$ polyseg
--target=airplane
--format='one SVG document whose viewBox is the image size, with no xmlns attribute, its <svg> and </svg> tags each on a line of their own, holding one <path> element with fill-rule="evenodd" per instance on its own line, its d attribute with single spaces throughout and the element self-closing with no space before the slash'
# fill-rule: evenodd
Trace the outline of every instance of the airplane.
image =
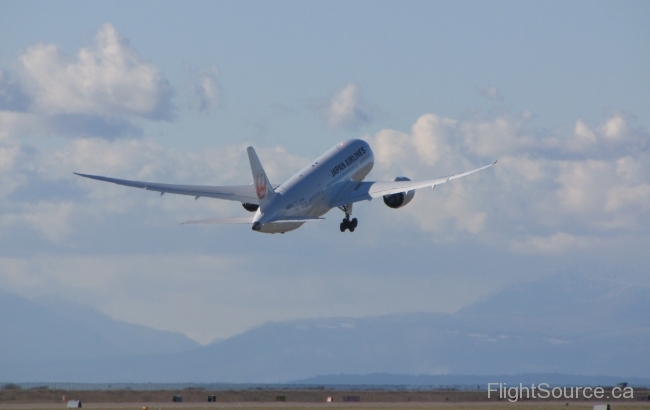
<svg viewBox="0 0 650 410">
<path fill-rule="evenodd" d="M 194 196 L 196 200 L 201 197 L 215 198 L 240 202 L 245 210 L 255 213 L 253 217 L 218 218 L 189 221 L 183 224 L 249 224 L 253 231 L 264 233 L 283 233 L 297 229 L 307 222 L 322 221 L 322 216 L 334 208 L 342 210 L 345 216 L 340 225 L 340 232 L 354 232 L 358 224 L 357 218 L 350 219 L 354 203 L 381 197 L 386 206 L 395 209 L 402 208 L 414 199 L 415 190 L 427 187 L 434 187 L 452 180 L 466 176 L 493 166 L 497 162 L 469 171 L 445 177 L 413 182 L 408 177 L 398 177 L 393 181 L 363 181 L 374 165 L 374 157 L 368 142 L 358 139 L 353 139 L 340 143 L 328 150 L 282 184 L 271 184 L 253 147 L 247 149 L 254 184 L 229 186 L 183 185 L 126 180 L 78 173 L 73 174 L 83 177 L 156 192 Z"/>
</svg>

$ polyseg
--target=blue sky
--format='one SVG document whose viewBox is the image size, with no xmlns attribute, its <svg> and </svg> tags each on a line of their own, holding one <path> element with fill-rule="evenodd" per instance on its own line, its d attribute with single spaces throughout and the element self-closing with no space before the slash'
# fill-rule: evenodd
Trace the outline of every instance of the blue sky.
<svg viewBox="0 0 650 410">
<path fill-rule="evenodd" d="M 409 311 L 453 311 L 507 284 L 569 270 L 647 285 L 649 217 L 650 34 L 648 2 L 130 2 L 5 2 L 0 8 L 0 289 L 35 298 L 49 294 L 93 306 L 118 319 L 183 332 L 205 344 L 267 321 L 306 317 L 359 316 Z M 241 227 L 179 227 L 187 219 L 245 215 L 239 204 L 165 196 L 75 178 L 72 171 L 168 182 L 239 184 L 251 180 L 244 147 L 254 145 L 273 180 L 279 182 L 337 142 L 350 138 L 366 138 L 375 152 L 376 166 L 369 178 L 437 177 L 499 160 L 496 168 L 417 195 L 414 202 L 396 212 L 375 201 L 354 206 L 361 225 L 353 235 L 338 233 L 339 211 L 332 211 L 325 222 L 281 236 L 255 234 Z"/>
</svg>

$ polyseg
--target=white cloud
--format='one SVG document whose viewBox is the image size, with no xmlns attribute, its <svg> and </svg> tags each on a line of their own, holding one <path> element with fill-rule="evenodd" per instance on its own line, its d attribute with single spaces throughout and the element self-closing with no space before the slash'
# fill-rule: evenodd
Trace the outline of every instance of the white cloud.
<svg viewBox="0 0 650 410">
<path fill-rule="evenodd" d="M 26 134 L 34 135 L 99 136 L 108 137 L 140 135 L 140 128 L 132 122 L 138 118 L 168 120 L 172 118 L 174 109 L 172 102 L 173 90 L 160 71 L 152 64 L 143 60 L 111 24 L 104 24 L 97 32 L 92 46 L 80 49 L 74 57 L 65 54 L 58 46 L 51 44 L 38 44 L 30 47 L 18 57 L 13 73 L 0 72 L 0 127 L 5 138 L 9 135 L 18 136 Z"/>
<path fill-rule="evenodd" d="M 614 170 L 611 161 L 595 160 L 584 160 L 582 161 L 558 161 L 557 166 L 557 181 L 560 188 L 556 192 L 558 203 L 562 209 L 569 213 L 582 213 L 590 211 L 598 211 L 602 204 L 604 192 L 604 187 L 612 186 L 614 181 L 610 180 Z"/>
<path fill-rule="evenodd" d="M 11 214 L 3 214 L 0 220 L 0 224 L 6 229 L 13 225 L 17 225 L 19 229 L 25 224 L 38 233 L 48 241 L 59 244 L 64 244 L 63 240 L 70 234 L 71 228 L 69 225 L 69 219 L 75 212 L 76 205 L 69 201 L 56 203 L 46 202 L 40 202 L 36 204 L 24 203 L 20 208 L 19 213 Z"/>
<path fill-rule="evenodd" d="M 36 114 L 6 111 L 0 111 L 0 141 L 10 141 L 14 136 L 23 135 L 29 133 L 43 135 L 48 128 L 42 116 Z"/>
<path fill-rule="evenodd" d="M 615 212 L 627 208 L 633 211 L 638 207 L 641 210 L 650 211 L 650 184 L 644 183 L 639 185 L 616 187 L 612 187 L 607 193 L 607 200 L 605 204 L 605 211 L 610 212 Z"/>
<path fill-rule="evenodd" d="M 357 84 L 350 83 L 336 92 L 330 99 L 323 113 L 330 128 L 335 129 L 354 129 L 364 123 L 369 122 L 372 118 L 369 108 L 364 104 L 361 90 Z"/>
<path fill-rule="evenodd" d="M 608 119 L 606 122 L 599 127 L 599 130 L 605 138 L 609 139 L 614 141 L 619 140 L 625 137 L 627 133 L 627 125 L 625 120 L 621 114 L 616 114 Z"/>
<path fill-rule="evenodd" d="M 597 143 L 597 139 L 594 131 L 590 129 L 588 125 L 584 123 L 581 119 L 577 120 L 574 128 L 574 132 L 575 140 L 579 141 L 583 144 L 593 144 Z"/>
<path fill-rule="evenodd" d="M 196 105 L 199 112 L 204 113 L 209 113 L 218 107 L 220 103 L 221 91 L 218 83 L 219 73 L 218 69 L 214 66 L 209 71 L 200 73 L 199 78 L 196 84 L 194 84 L 193 89 L 195 95 Z"/>
<path fill-rule="evenodd" d="M 560 255 L 576 249 L 586 249 L 595 242 L 593 238 L 580 237 L 564 232 L 559 232 L 552 235 L 543 237 L 539 236 L 529 236 L 523 241 L 516 241 L 512 243 L 511 248 L 513 251 L 526 254 L 543 254 Z"/>
<path fill-rule="evenodd" d="M 376 171 L 383 178 L 391 178 L 398 175 L 419 178 L 438 177 L 470 169 L 499 159 L 497 166 L 478 174 L 440 186 L 433 193 L 418 191 L 414 202 L 401 210 L 400 223 L 409 218 L 423 230 L 432 232 L 436 241 L 444 240 L 473 239 L 525 253 L 562 253 L 574 248 L 588 248 L 598 243 L 598 238 L 613 241 L 620 235 L 631 233 L 645 235 L 649 234 L 650 169 L 648 164 L 649 154 L 644 143 L 649 137 L 644 130 L 632 128 L 622 115 L 615 114 L 593 129 L 578 119 L 572 133 L 557 131 L 541 135 L 534 133 L 524 119 L 506 116 L 490 119 L 472 118 L 456 121 L 428 114 L 418 118 L 409 134 L 387 129 L 366 137 L 375 152 Z"/>
<path fill-rule="evenodd" d="M 90 221 L 99 222 L 112 215 L 143 212 L 143 224 L 177 223 L 185 220 L 217 216 L 229 209 L 227 201 L 195 200 L 191 197 L 169 195 L 162 197 L 150 193 L 74 176 L 73 172 L 97 174 L 136 180 L 214 185 L 245 184 L 252 182 L 250 167 L 245 151 L 247 143 L 203 150 L 199 153 L 185 152 L 166 148 L 149 139 L 119 139 L 111 141 L 99 138 L 80 138 L 68 142 L 61 148 L 39 152 L 26 153 L 19 143 L 0 143 L 0 223 L 5 237 L 13 231 L 30 230 L 37 233 L 46 241 L 66 246 L 75 245 L 75 232 Z M 282 146 L 270 147 L 258 147 L 257 151 L 272 181 L 283 181 L 307 163 L 307 159 L 292 155 Z M 54 186 L 69 193 L 63 197 L 55 194 L 50 197 L 35 194 L 41 191 L 52 192 Z M 11 197 L 19 188 L 27 197 Z"/>
<path fill-rule="evenodd" d="M 628 231 L 638 234 L 648 231 L 650 169 L 648 152 L 636 149 L 645 133 L 625 123 L 616 127 L 626 130 L 626 138 L 613 142 L 600 135 L 611 119 L 592 129 L 579 121 L 569 134 L 534 135 L 522 119 L 505 116 L 489 119 L 470 118 L 458 121 L 427 113 L 417 120 L 409 133 L 386 129 L 367 137 L 374 151 L 376 163 L 372 179 L 391 179 L 398 175 L 421 179 L 448 175 L 499 160 L 496 166 L 481 173 L 440 186 L 433 191 L 418 191 L 415 201 L 396 213 L 400 222 L 411 221 L 439 241 L 474 239 L 509 249 L 511 242 L 526 242 L 528 236 L 547 237 L 561 231 L 576 236 L 615 236 Z M 63 244 L 76 232 L 69 215 L 93 219 L 148 209 L 143 222 L 152 224 L 224 215 L 227 205 L 220 201 L 192 201 L 185 197 L 159 196 L 73 176 L 72 171 L 141 180 L 207 184 L 239 184 L 249 182 L 250 171 L 243 144 L 210 149 L 197 153 L 168 149 L 150 140 L 84 138 L 70 141 L 58 149 L 30 152 L 8 139 L 0 147 L 0 177 L 5 229 L 30 229 L 52 242 Z M 292 155 L 282 146 L 268 148 L 258 147 L 258 152 L 272 180 L 280 182 L 307 163 L 307 159 Z M 67 197 L 7 199 L 13 192 L 34 192 L 53 184 L 63 184 L 76 189 L 73 205 L 66 205 Z M 578 152 L 572 141 L 575 133 L 597 138 Z"/>
<path fill-rule="evenodd" d="M 98 138 L 85 138 L 71 141 L 61 148 L 43 153 L 38 160 L 39 173 L 45 178 L 81 180 L 71 172 L 92 173 L 139 180 L 155 180 L 211 184 L 239 184 L 253 182 L 246 150 L 250 144 L 245 142 L 239 144 L 205 149 L 198 153 L 166 148 L 151 139 L 124 139 L 110 141 Z M 273 147 L 256 147 L 256 151 L 272 181 L 277 181 L 287 178 L 301 167 L 307 164 L 308 160 L 291 154 L 282 145 Z"/>
<path fill-rule="evenodd" d="M 539 147 L 539 141 L 524 128 L 525 121 L 509 116 L 501 116 L 494 119 L 469 119 L 459 123 L 459 138 L 470 153 L 480 157 L 494 157 L 526 151 Z"/>
<path fill-rule="evenodd" d="M 98 31 L 95 37 L 95 44 L 91 47 L 79 49 L 75 59 L 67 56 L 55 45 L 40 44 L 29 48 L 20 56 L 18 73 L 26 91 L 32 98 L 33 111 L 50 115 L 67 114 L 130 115 L 159 119 L 171 116 L 171 91 L 169 85 L 157 68 L 150 63 L 143 61 L 111 24 L 104 24 Z"/>
<path fill-rule="evenodd" d="M 626 138 L 613 142 L 605 139 L 600 125 L 578 132 L 592 132 L 596 139 L 579 150 L 569 146 L 576 130 L 539 135 L 532 133 L 523 119 L 508 117 L 454 120 L 431 114 L 421 116 L 408 132 L 386 129 L 368 137 L 377 160 L 371 179 L 392 178 L 398 175 L 423 178 L 447 175 L 499 160 L 490 170 L 428 190 L 419 190 L 414 201 L 403 209 L 387 210 L 381 201 L 359 205 L 362 230 L 353 237 L 336 237 L 344 248 L 351 245 L 345 240 L 376 241 L 374 251 L 386 246 L 412 248 L 409 235 L 429 234 L 438 252 L 446 242 L 481 242 L 501 252 L 558 257 L 578 252 L 606 249 L 621 236 L 646 236 L 650 228 L 650 163 L 646 150 L 630 151 L 629 146 L 637 147 L 643 133 L 625 121 Z M 321 226 L 270 238 L 259 234 L 246 238 L 247 250 L 218 255 L 219 245 L 208 255 L 167 252 L 129 255 L 34 255 L 21 258 L 4 257 L 0 261 L 0 286 L 31 297 L 46 294 L 81 295 L 78 301 L 95 306 L 117 318 L 183 332 L 202 342 L 228 336 L 265 321 L 318 316 L 352 316 L 421 310 L 454 310 L 486 290 L 473 278 L 444 275 L 425 279 L 401 265 L 348 275 L 346 258 L 335 261 L 339 245 L 320 243 L 317 257 L 296 252 L 297 242 L 318 241 L 309 229 L 328 229 Z M 22 181 L 0 197 L 2 238 L 6 243 L 17 234 L 32 233 L 30 251 L 38 246 L 32 238 L 41 238 L 59 250 L 78 249 L 84 235 L 129 217 L 146 227 L 175 225 L 183 220 L 233 215 L 232 210 L 243 211 L 237 204 L 169 195 L 161 197 L 153 193 L 75 177 L 72 170 L 124 178 L 184 183 L 227 184 L 249 183 L 252 178 L 243 143 L 191 153 L 165 147 L 150 139 L 117 139 L 85 138 L 68 141 L 61 147 L 31 152 L 11 139 L 0 144 L 0 181 Z M 294 155 L 281 146 L 256 148 L 272 180 L 280 182 L 309 161 Z M 214 235 L 215 240 L 233 240 L 222 232 Z M 138 235 L 138 231 L 152 231 L 135 227 L 125 234 Z M 448 277 L 458 281 L 457 285 L 439 282 Z M 40 195 L 61 188 L 65 194 Z M 39 192 L 33 197 L 22 197 L 20 193 Z M 341 218 L 335 209 L 327 218 Z M 268 270 L 281 264 L 287 268 Z M 395 236 L 396 229 L 407 234 Z M 426 243 L 419 249 L 431 250 Z M 468 297 L 468 282 L 473 287 Z"/>
<path fill-rule="evenodd" d="M 545 142 L 547 147 L 562 153 L 592 158 L 605 157 L 611 158 L 612 155 L 619 155 L 632 154 L 647 150 L 650 143 L 648 132 L 642 129 L 635 129 L 629 126 L 628 121 L 622 113 L 614 112 L 603 123 L 595 127 L 591 127 L 579 118 L 575 123 L 572 135 L 548 137 Z"/>
<path fill-rule="evenodd" d="M 482 96 L 489 99 L 496 101 L 503 101 L 503 97 L 495 86 L 490 86 L 483 88 L 475 87 L 476 92 L 480 94 Z"/>
<path fill-rule="evenodd" d="M 28 150 L 20 144 L 14 141 L 2 141 L 0 138 L 0 202 L 7 196 L 20 187 L 28 184 L 28 174 L 31 170 L 33 153 L 28 152 Z"/>
<path fill-rule="evenodd" d="M 385 168 L 390 168 L 394 166 L 409 167 L 414 157 L 418 160 L 416 164 L 420 165 L 425 164 L 431 166 L 436 165 L 443 156 L 449 159 L 453 135 L 457 124 L 454 120 L 443 118 L 433 114 L 428 114 L 420 117 L 412 127 L 411 134 L 407 134 L 393 130 L 382 130 L 373 137 L 368 138 L 371 144 L 378 165 Z M 416 172 L 415 169 L 410 169 L 411 172 Z"/>
<path fill-rule="evenodd" d="M 22 112 L 28 110 L 30 103 L 30 98 L 25 93 L 21 84 L 18 79 L 8 73 L 0 69 L 0 112 L 5 111 L 13 111 Z"/>
</svg>

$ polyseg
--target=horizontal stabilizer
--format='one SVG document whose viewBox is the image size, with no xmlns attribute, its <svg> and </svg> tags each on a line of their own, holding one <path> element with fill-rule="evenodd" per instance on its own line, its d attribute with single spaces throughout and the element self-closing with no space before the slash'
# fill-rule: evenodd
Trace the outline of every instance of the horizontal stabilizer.
<svg viewBox="0 0 650 410">
<path fill-rule="evenodd" d="M 181 224 L 252 224 L 253 221 L 251 217 L 233 217 L 231 218 L 218 218 L 197 220 L 187 221 Z"/>
</svg>

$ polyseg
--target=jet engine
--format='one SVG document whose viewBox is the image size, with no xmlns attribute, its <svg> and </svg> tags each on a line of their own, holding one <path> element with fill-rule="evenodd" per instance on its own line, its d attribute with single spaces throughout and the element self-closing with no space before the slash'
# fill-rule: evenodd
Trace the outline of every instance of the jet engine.
<svg viewBox="0 0 650 410">
<path fill-rule="evenodd" d="M 389 207 L 395 209 L 400 208 L 404 206 L 410 202 L 413 198 L 415 193 L 415 189 L 410 191 L 386 195 L 383 196 L 384 203 Z M 397 177 L 394 181 L 410 181 L 410 179 L 406 177 Z"/>
<path fill-rule="evenodd" d="M 244 203 L 242 203 L 243 208 L 248 211 L 251 212 L 255 212 L 258 210 L 259 206 L 258 204 Z"/>
</svg>

